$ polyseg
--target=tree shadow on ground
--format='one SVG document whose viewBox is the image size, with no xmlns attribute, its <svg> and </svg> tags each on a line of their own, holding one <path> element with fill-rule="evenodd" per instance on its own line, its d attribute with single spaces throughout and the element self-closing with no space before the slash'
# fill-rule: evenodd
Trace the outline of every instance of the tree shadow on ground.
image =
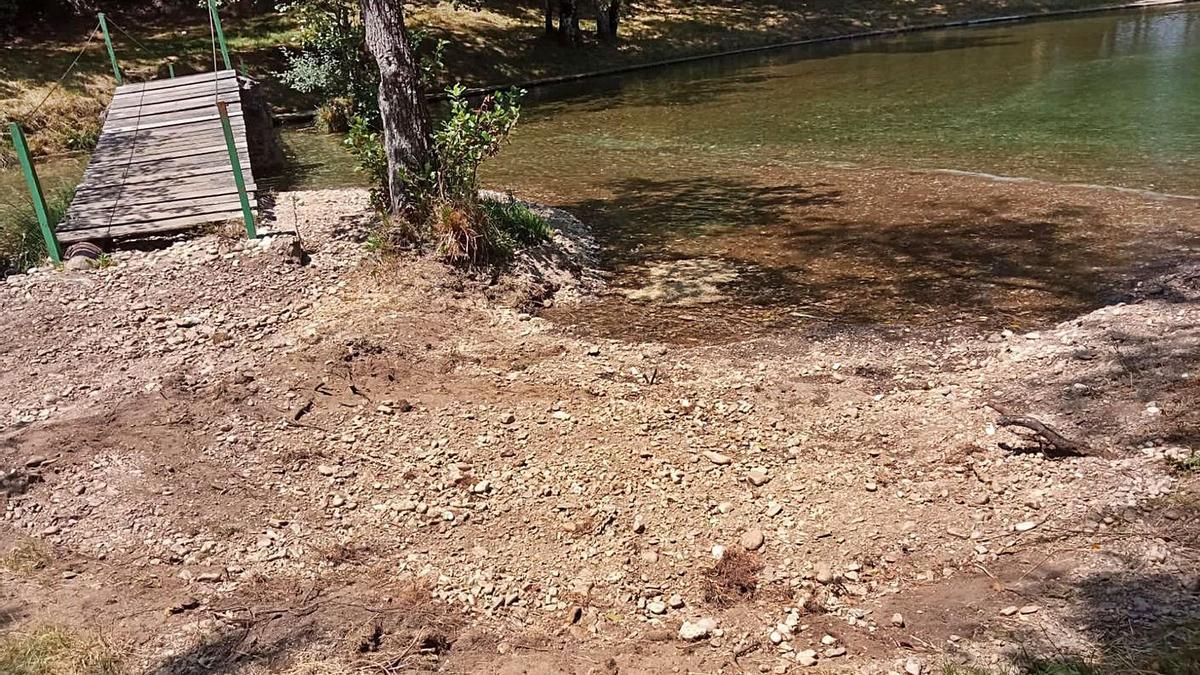
<svg viewBox="0 0 1200 675">
<path fill-rule="evenodd" d="M 1084 223 L 1101 219 L 1093 207 L 1065 204 L 1050 206 L 1016 204 L 999 197 L 940 198 L 923 203 L 890 203 L 886 196 L 850 194 L 831 183 L 754 183 L 737 178 L 707 177 L 670 179 L 626 179 L 608 186 L 611 195 L 567 205 L 595 224 L 609 261 L 618 269 L 648 261 L 711 257 L 722 258 L 743 270 L 739 296 L 771 297 L 774 303 L 821 307 L 842 321 L 865 324 L 918 318 L 914 311 L 942 323 L 956 317 L 1055 320 L 1102 305 L 1116 297 L 1130 266 L 1124 251 L 1096 247 Z M 744 286 L 751 278 L 757 287 Z"/>
</svg>

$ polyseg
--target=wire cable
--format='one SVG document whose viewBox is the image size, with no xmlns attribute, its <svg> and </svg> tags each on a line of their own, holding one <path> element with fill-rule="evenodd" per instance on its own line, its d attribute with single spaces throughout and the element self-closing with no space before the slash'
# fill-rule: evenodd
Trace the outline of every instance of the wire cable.
<svg viewBox="0 0 1200 675">
<path fill-rule="evenodd" d="M 95 38 L 96 33 L 100 27 L 99 21 L 94 28 L 88 34 L 88 38 L 83 47 L 79 52 L 63 74 L 58 79 L 42 99 L 25 117 L 29 118 L 36 114 L 72 71 Z"/>
</svg>

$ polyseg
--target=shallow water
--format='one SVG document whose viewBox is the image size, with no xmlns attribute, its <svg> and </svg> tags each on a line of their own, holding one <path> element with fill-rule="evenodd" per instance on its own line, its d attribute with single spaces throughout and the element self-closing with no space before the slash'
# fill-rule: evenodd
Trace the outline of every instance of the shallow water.
<svg viewBox="0 0 1200 675">
<path fill-rule="evenodd" d="M 1133 281 L 1197 252 L 1198 202 L 1130 192 L 1065 187 L 1074 182 L 1192 196 L 1200 190 L 1200 7 L 1175 7 L 815 45 L 720 59 L 531 91 L 512 144 L 483 171 L 487 185 L 567 208 L 594 226 L 614 275 L 613 292 L 598 304 L 550 313 L 585 330 L 625 337 L 704 341 L 758 335 L 770 330 L 852 325 L 976 325 L 987 328 L 1041 326 L 1113 300 Z M 363 180 L 337 138 L 288 129 L 283 136 L 291 166 L 286 176 L 259 180 L 277 190 L 363 185 Z M 1038 179 L 1016 182 L 935 171 L 942 169 Z M 48 169 L 57 179 L 79 174 L 80 163 L 75 160 Z"/>
<path fill-rule="evenodd" d="M 557 316 L 612 335 L 686 340 L 757 335 L 766 329 L 839 324 L 973 323 L 991 328 L 1037 326 L 1096 306 L 1117 296 L 1130 280 L 1161 267 L 1169 257 L 1195 250 L 1194 228 L 1200 226 L 1194 202 L 1103 190 L 1083 190 L 920 171 L 947 169 L 1200 195 L 1200 9 L 1187 7 L 924 33 L 780 50 L 538 90 L 532 94 L 512 145 L 484 171 L 490 184 L 571 209 L 597 227 L 618 291 L 599 305 Z"/>
</svg>

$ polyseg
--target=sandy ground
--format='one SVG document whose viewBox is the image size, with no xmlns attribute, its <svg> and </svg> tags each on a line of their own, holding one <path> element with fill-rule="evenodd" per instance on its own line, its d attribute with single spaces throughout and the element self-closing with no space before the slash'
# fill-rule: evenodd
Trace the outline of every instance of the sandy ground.
<svg viewBox="0 0 1200 675">
<path fill-rule="evenodd" d="M 600 283 L 585 230 L 561 217 L 558 244 L 530 253 L 516 276 L 466 275 L 414 254 L 380 262 L 364 249 L 366 197 L 356 190 L 281 195 L 278 208 L 300 228 L 303 255 L 286 235 L 250 245 L 220 233 L 115 255 L 111 268 L 33 272 L 0 284 L 0 632 L 53 624 L 105 638 L 132 672 L 186 673 L 489 672 L 931 672 L 959 662 L 1003 670 L 1025 655 L 1079 655 L 1113 664 L 1200 620 L 1196 474 L 1177 468 L 1200 441 L 1195 364 L 1200 358 L 1200 270 L 1184 269 L 1140 286 L 1135 301 L 1094 311 L 1037 333 L 970 335 L 849 329 L 816 339 L 778 335 L 713 347 L 587 339 L 527 312 L 535 305 L 584 302 Z M 1065 456 L 997 423 L 1002 412 L 1037 417 L 1083 448 L 1085 456 Z"/>
</svg>

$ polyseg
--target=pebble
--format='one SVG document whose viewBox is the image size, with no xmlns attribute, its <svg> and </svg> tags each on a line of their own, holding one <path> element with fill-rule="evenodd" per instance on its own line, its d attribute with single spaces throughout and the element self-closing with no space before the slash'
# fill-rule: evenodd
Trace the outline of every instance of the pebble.
<svg viewBox="0 0 1200 675">
<path fill-rule="evenodd" d="M 834 577 L 833 576 L 832 569 L 829 563 L 822 561 L 816 564 L 815 571 L 815 577 L 818 582 L 822 584 L 828 584 L 832 582 Z"/>
<path fill-rule="evenodd" d="M 748 551 L 755 551 L 762 547 L 765 540 L 763 532 L 757 529 L 753 529 L 744 533 L 740 539 L 740 543 L 743 548 Z"/>
<path fill-rule="evenodd" d="M 705 451 L 701 454 L 712 463 L 718 465 L 728 465 L 732 463 L 732 459 L 726 455 L 713 451 Z"/>
<path fill-rule="evenodd" d="M 1019 609 L 1019 613 L 1023 615 L 1028 614 L 1036 613 L 1041 609 L 1039 605 L 1033 604 L 1023 606 Z"/>
<path fill-rule="evenodd" d="M 650 613 L 658 615 L 664 614 L 666 612 L 667 608 L 666 604 L 661 601 L 652 601 L 647 604 L 647 609 Z"/>
<path fill-rule="evenodd" d="M 710 635 L 717 628 L 717 623 L 715 619 L 706 617 L 695 621 L 685 620 L 679 630 L 679 637 L 686 641 L 693 641 L 702 639 Z"/>
<path fill-rule="evenodd" d="M 815 666 L 818 662 L 817 651 L 810 649 L 796 653 L 796 661 L 802 666 Z"/>
<path fill-rule="evenodd" d="M 903 615 L 900 613 L 894 613 L 891 618 L 891 622 L 893 626 L 900 627 L 905 627 L 905 621 Z"/>
<path fill-rule="evenodd" d="M 1017 613 L 1020 609 L 1016 606 L 1009 606 L 1001 609 L 999 613 L 1003 616 L 1011 616 Z"/>
<path fill-rule="evenodd" d="M 907 675 L 921 675 L 922 671 L 922 665 L 918 659 L 911 657 L 906 660 L 904 670 Z"/>
<path fill-rule="evenodd" d="M 1017 523 L 1013 526 L 1013 530 L 1017 532 L 1026 532 L 1031 530 L 1037 527 L 1038 523 L 1031 521 L 1023 521 Z"/>
</svg>

